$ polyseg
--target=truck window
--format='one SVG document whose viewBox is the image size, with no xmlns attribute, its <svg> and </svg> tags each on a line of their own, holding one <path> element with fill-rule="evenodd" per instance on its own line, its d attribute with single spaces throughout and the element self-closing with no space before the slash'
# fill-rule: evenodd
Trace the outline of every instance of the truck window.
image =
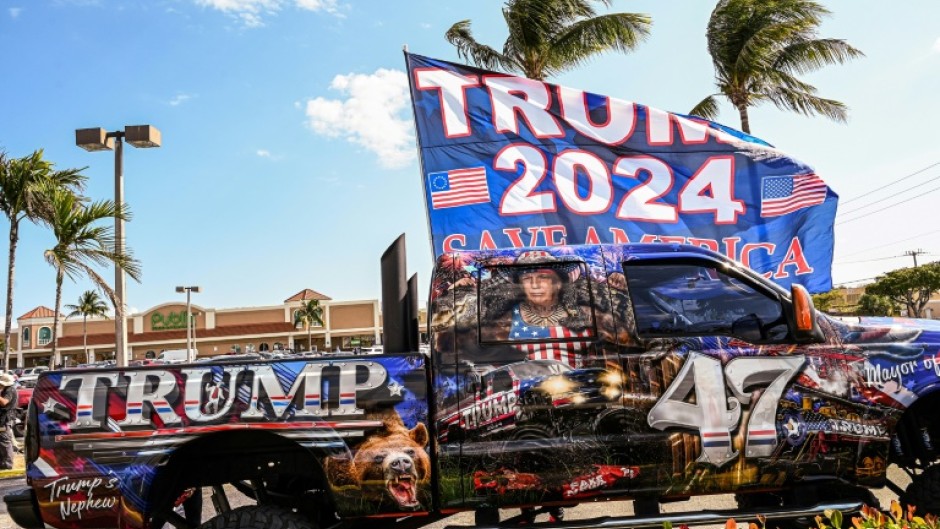
<svg viewBox="0 0 940 529">
<path fill-rule="evenodd" d="M 714 266 L 693 264 L 665 264 L 661 262 L 632 262 L 623 264 L 634 309 L 637 331 L 640 336 L 705 335 L 730 335 L 752 342 L 772 342 L 786 339 L 788 331 L 781 304 L 775 297 L 758 289 L 744 281 L 726 274 Z"/>
<path fill-rule="evenodd" d="M 541 350 L 550 348 L 535 344 L 566 342 L 571 345 L 565 348 L 567 353 L 583 354 L 596 334 L 588 274 L 584 262 L 565 261 L 549 256 L 538 262 L 526 263 L 521 255 L 514 265 L 486 267 L 480 271 L 479 294 L 481 315 L 479 323 L 480 341 L 486 343 L 512 343 L 517 349 L 528 352 L 531 360 L 559 358 Z"/>
<path fill-rule="evenodd" d="M 490 376 L 488 376 L 490 384 L 491 384 L 492 392 L 497 393 L 509 392 L 513 390 L 513 380 L 510 374 L 504 370 L 498 370 Z M 490 388 L 484 388 L 488 390 Z"/>
</svg>

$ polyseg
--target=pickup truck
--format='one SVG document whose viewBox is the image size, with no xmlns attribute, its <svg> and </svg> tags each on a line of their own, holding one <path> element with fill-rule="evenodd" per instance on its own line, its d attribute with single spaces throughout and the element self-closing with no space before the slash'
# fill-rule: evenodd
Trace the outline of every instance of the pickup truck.
<svg viewBox="0 0 940 529">
<path fill-rule="evenodd" d="M 738 521 L 759 514 L 793 527 L 827 508 L 848 512 L 877 503 L 870 489 L 889 486 L 921 513 L 940 514 L 940 468 L 936 444 L 940 436 L 940 323 L 926 320 L 875 318 L 846 323 L 814 310 L 810 295 L 798 285 L 787 290 L 733 261 L 700 247 L 668 244 L 627 244 L 454 252 L 440 256 L 433 273 L 429 303 L 430 355 L 417 352 L 414 290 L 383 286 L 384 354 L 261 360 L 42 373 L 30 404 L 26 449 L 28 488 L 4 497 L 11 516 L 23 528 L 161 527 L 166 522 L 178 527 L 298 529 L 357 525 L 415 527 L 470 509 L 479 527 L 560 523 L 564 507 L 594 501 L 633 500 L 633 515 L 579 521 L 577 528 L 660 527 L 667 520 L 679 523 L 724 523 L 728 512 L 659 513 L 661 504 L 708 494 L 735 494 Z M 908 471 L 913 481 L 905 491 L 887 479 L 886 468 L 893 463 Z M 214 515 L 202 519 L 202 496 L 211 498 Z M 246 506 L 230 507 L 236 492 Z"/>
</svg>

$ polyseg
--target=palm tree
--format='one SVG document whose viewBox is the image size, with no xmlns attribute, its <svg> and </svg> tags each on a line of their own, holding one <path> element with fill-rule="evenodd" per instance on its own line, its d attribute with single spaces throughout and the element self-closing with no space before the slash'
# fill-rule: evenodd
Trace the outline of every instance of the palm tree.
<svg viewBox="0 0 940 529">
<path fill-rule="evenodd" d="M 841 63 L 865 55 L 842 39 L 818 38 L 817 31 L 822 19 L 831 12 L 813 0 L 720 0 L 711 15 L 707 29 L 707 46 L 715 68 L 717 93 L 706 97 L 691 110 L 691 114 L 714 120 L 718 114 L 716 96 L 725 96 L 739 112 L 742 131 L 750 133 L 748 108 L 769 101 L 782 110 L 788 110 L 809 116 L 819 114 L 839 122 L 847 121 L 847 108 L 842 102 L 817 96 L 815 87 L 799 79 L 797 75 L 814 71 L 828 64 Z"/>
<path fill-rule="evenodd" d="M 323 326 L 322 314 L 324 309 L 319 305 L 319 300 L 307 300 L 294 314 L 294 326 L 303 325 L 308 334 L 308 348 L 312 351 L 312 346 L 311 327 L 315 325 L 318 326 Z"/>
<path fill-rule="evenodd" d="M 617 13 L 597 16 L 590 0 L 508 0 L 502 10 L 509 32 L 501 52 L 489 46 L 477 42 L 471 33 L 470 20 L 457 21 L 445 34 L 446 39 L 456 47 L 460 57 L 470 60 L 479 67 L 520 73 L 531 79 L 543 80 L 548 76 L 556 75 L 583 64 L 595 55 L 605 51 L 614 50 L 625 52 L 631 51 L 648 36 L 652 23 L 649 15 L 632 13 Z M 612 0 L 596 0 L 608 8 Z"/>
<path fill-rule="evenodd" d="M 9 158 L 0 151 L 0 209 L 10 222 L 5 324 L 4 328 L 3 369 L 9 369 L 9 349 L 12 321 L 14 292 L 15 257 L 19 236 L 20 223 L 24 218 L 37 223 L 42 210 L 46 207 L 46 195 L 40 192 L 40 188 L 46 185 L 68 189 L 74 192 L 82 191 L 86 177 L 80 173 L 84 169 L 70 169 L 56 172 L 52 163 L 43 159 L 43 150 L 38 150 L 22 158 Z"/>
<path fill-rule="evenodd" d="M 129 221 L 130 215 L 126 208 L 109 200 L 98 201 L 85 205 L 75 194 L 60 188 L 48 188 L 50 208 L 41 219 L 52 229 L 57 244 L 44 252 L 45 260 L 56 269 L 56 294 L 52 343 L 53 343 L 52 358 L 55 364 L 59 363 L 57 348 L 57 326 L 60 314 L 62 281 L 66 275 L 73 280 L 83 275 L 91 279 L 96 288 L 104 292 L 114 305 L 116 318 L 124 318 L 124 307 L 119 303 L 113 290 L 91 265 L 113 265 L 121 267 L 134 280 L 140 281 L 140 266 L 126 248 L 123 253 L 116 250 L 116 241 L 111 227 L 96 225 L 101 220 L 119 218 Z"/>
<path fill-rule="evenodd" d="M 92 359 L 88 356 L 87 343 L 87 319 L 89 316 L 107 318 L 107 304 L 101 299 L 96 291 L 92 290 L 87 290 L 80 295 L 77 305 L 67 304 L 64 308 L 71 311 L 65 318 L 81 315 L 83 318 L 83 346 L 86 362 L 90 363 Z"/>
</svg>

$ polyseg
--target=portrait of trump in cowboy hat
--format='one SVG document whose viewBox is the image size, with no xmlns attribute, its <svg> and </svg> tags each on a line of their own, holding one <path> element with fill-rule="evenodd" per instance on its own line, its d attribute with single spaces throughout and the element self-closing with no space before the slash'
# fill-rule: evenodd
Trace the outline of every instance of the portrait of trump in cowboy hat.
<svg viewBox="0 0 940 529">
<path fill-rule="evenodd" d="M 582 272 L 585 263 L 558 257 L 548 250 L 542 249 L 524 250 L 494 271 L 491 285 L 484 283 L 481 287 L 483 319 L 486 323 L 481 329 L 481 338 L 485 341 L 521 341 L 536 342 L 577 337 L 588 338 L 594 335 L 588 284 Z M 526 345 L 525 350 L 533 349 L 533 345 Z"/>
</svg>

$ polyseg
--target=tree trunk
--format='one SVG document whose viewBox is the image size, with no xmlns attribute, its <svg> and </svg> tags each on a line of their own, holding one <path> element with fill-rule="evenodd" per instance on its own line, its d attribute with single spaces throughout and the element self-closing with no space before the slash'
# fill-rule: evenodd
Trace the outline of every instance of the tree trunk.
<svg viewBox="0 0 940 529">
<path fill-rule="evenodd" d="M 53 368 L 61 363 L 57 346 L 57 326 L 60 314 L 61 298 L 63 278 L 63 273 L 60 268 L 56 273 L 56 292 L 54 316 L 54 322 L 52 332 L 52 351 L 51 360 Z"/>
<path fill-rule="evenodd" d="M 121 318 L 121 320 L 126 326 L 125 316 L 124 303 L 119 303 L 112 297 L 112 303 L 115 309 L 115 319 L 117 322 L 117 318 Z M 120 367 L 123 366 L 127 367 L 127 358 L 123 351 L 118 351 L 117 344 L 117 340 L 115 337 L 115 357 L 116 365 Z M 124 345 L 125 351 L 129 347 L 126 342 Z M 187 358 L 190 353 L 187 349 Z M 189 343 L 187 343 L 187 348 L 189 347 Z"/>
<path fill-rule="evenodd" d="M 312 346 L 311 327 L 310 325 L 307 326 L 308 334 L 308 351 L 312 352 L 313 350 Z"/>
<path fill-rule="evenodd" d="M 13 306 L 13 291 L 15 264 L 15 255 L 18 238 L 18 219 L 12 219 L 9 234 L 9 245 L 7 293 L 4 337 L 3 368 L 5 371 L 9 369 L 9 357 L 11 334 Z"/>
<path fill-rule="evenodd" d="M 747 134 L 750 134 L 749 118 L 747 105 L 743 104 L 736 104 L 737 110 L 738 108 L 740 118 L 742 131 Z"/>
</svg>

